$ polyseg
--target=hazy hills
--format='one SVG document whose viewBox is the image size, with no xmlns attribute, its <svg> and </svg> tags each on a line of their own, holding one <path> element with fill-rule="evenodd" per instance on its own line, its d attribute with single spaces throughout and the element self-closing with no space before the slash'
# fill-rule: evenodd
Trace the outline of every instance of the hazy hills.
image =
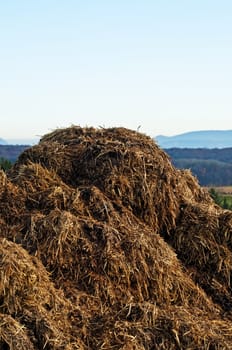
<svg viewBox="0 0 232 350">
<path fill-rule="evenodd" d="M 206 186 L 232 186 L 232 147 L 230 148 L 170 148 L 164 149 L 165 151 L 170 157 L 175 167 L 182 169 L 190 169 L 193 174 L 197 177 L 201 185 Z"/>
<path fill-rule="evenodd" d="M 204 131 L 197 131 L 189 132 L 172 136 L 167 136 L 159 135 L 154 138 L 158 145 L 162 148 L 223 148 L 232 147 L 232 130 L 208 130 Z"/>
<path fill-rule="evenodd" d="M 4 139 L 0 138 L 0 145 L 6 145 L 7 143 Z"/>
<path fill-rule="evenodd" d="M 27 148 L 37 143 L 35 139 L 12 139 L 6 140 L 2 138 L 0 138 L 0 159 L 3 158 L 8 160 L 12 162 L 15 162 L 20 154 Z"/>
<path fill-rule="evenodd" d="M 21 138 L 15 139 L 8 139 L 6 140 L 2 138 L 0 138 L 0 145 L 32 145 L 37 144 L 39 140 L 38 138 L 30 139 L 19 139 Z"/>
<path fill-rule="evenodd" d="M 12 162 L 15 162 L 20 154 L 27 148 L 31 146 L 27 145 L 12 145 L 0 144 L 0 159 L 3 158 L 8 160 Z"/>
</svg>

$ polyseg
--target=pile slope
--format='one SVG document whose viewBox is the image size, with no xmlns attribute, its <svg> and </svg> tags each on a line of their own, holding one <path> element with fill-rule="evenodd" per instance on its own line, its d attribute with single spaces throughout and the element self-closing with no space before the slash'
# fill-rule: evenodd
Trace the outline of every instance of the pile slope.
<svg viewBox="0 0 232 350">
<path fill-rule="evenodd" d="M 24 151 L 8 174 L 0 172 L 0 263 L 1 267 L 0 302 L 0 349 L 124 349 L 232 349 L 231 305 L 232 299 L 230 280 L 232 261 L 231 229 L 232 213 L 216 206 L 208 195 L 199 185 L 190 172 L 175 169 L 167 155 L 148 136 L 123 128 L 99 129 L 74 127 L 59 129 L 43 137 L 39 144 Z"/>
</svg>

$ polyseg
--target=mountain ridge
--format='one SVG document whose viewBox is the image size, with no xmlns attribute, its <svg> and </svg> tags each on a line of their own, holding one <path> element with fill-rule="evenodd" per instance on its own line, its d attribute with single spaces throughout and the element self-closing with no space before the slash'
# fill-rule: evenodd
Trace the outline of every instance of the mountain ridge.
<svg viewBox="0 0 232 350">
<path fill-rule="evenodd" d="M 225 148 L 232 147 L 232 130 L 201 130 L 199 131 L 192 131 L 171 136 L 157 135 L 154 139 L 161 148 Z"/>
<path fill-rule="evenodd" d="M 0 138 L 0 145 L 7 145 L 7 141 L 2 138 Z"/>
</svg>

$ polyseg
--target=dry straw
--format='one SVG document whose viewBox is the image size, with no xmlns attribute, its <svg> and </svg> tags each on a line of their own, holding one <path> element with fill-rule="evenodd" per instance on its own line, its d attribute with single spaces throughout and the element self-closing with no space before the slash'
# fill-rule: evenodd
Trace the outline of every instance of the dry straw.
<svg viewBox="0 0 232 350">
<path fill-rule="evenodd" d="M 59 129 L 43 137 L 39 144 L 24 151 L 8 174 L 0 172 L 0 266 L 0 349 L 55 349 L 143 350 L 154 349 L 232 349 L 232 332 L 230 307 L 232 300 L 230 279 L 232 262 L 231 230 L 232 214 L 217 207 L 189 171 L 176 170 L 167 155 L 147 136 L 124 128 L 98 129 L 73 126 L 66 129 Z"/>
</svg>

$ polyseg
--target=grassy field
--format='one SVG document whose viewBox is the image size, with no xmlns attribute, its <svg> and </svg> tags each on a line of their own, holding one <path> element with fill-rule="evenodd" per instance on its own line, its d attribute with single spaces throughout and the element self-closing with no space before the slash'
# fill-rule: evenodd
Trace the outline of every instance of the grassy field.
<svg viewBox="0 0 232 350">
<path fill-rule="evenodd" d="M 222 186 L 218 187 L 207 187 L 208 191 L 209 189 L 210 194 L 217 204 L 219 204 L 222 208 L 232 210 L 232 186 Z"/>
</svg>

